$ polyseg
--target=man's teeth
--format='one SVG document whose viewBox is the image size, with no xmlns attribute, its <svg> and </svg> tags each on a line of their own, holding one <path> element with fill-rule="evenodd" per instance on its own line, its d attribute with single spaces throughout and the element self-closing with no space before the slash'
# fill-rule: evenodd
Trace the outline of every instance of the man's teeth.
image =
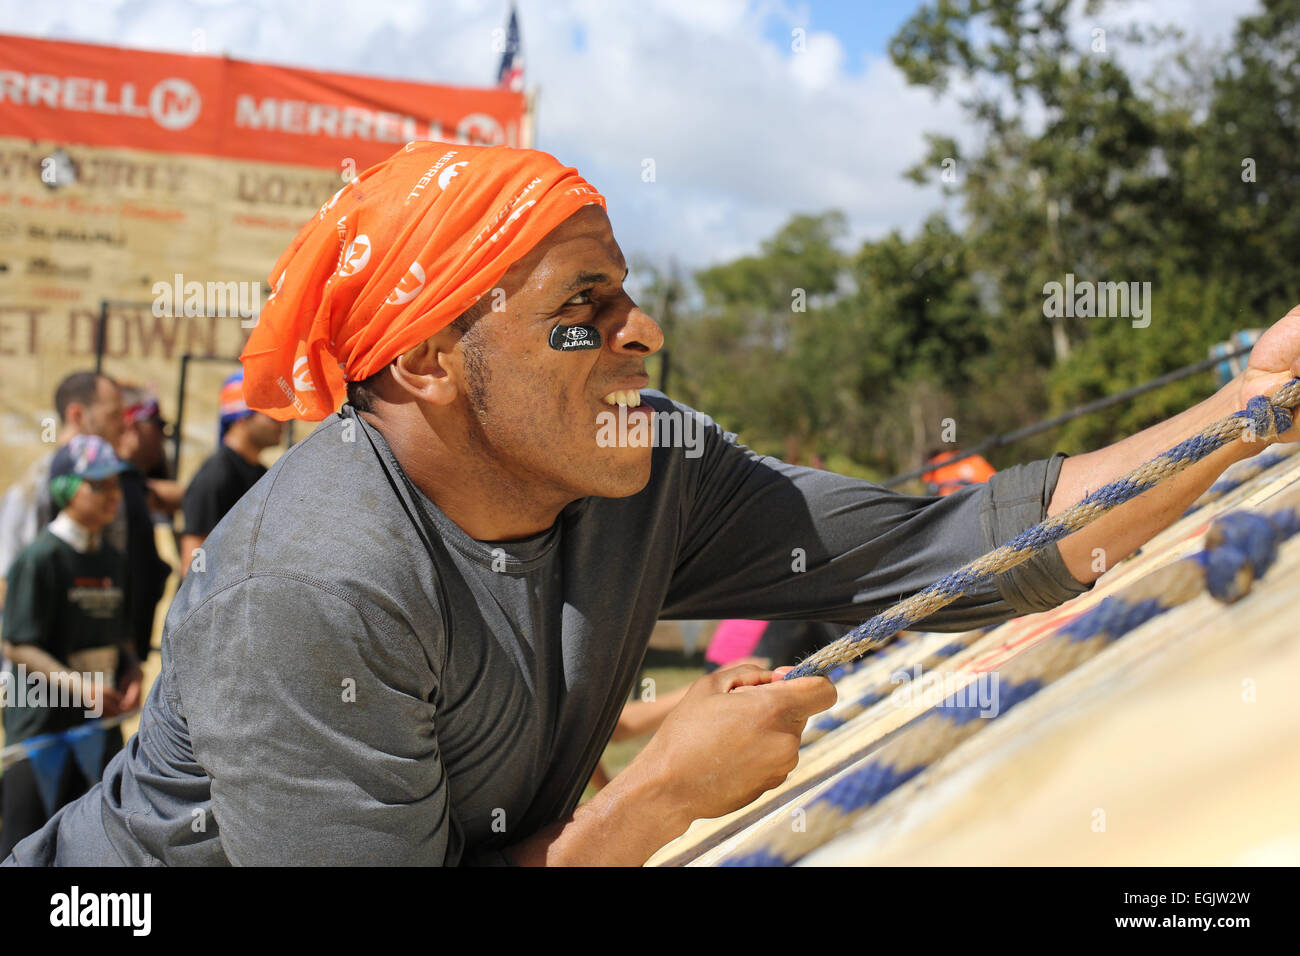
<svg viewBox="0 0 1300 956">
<path fill-rule="evenodd" d="M 607 405 L 617 406 L 638 407 L 641 403 L 641 397 L 639 391 L 635 390 L 622 390 L 610 392 L 602 399 Z"/>
</svg>

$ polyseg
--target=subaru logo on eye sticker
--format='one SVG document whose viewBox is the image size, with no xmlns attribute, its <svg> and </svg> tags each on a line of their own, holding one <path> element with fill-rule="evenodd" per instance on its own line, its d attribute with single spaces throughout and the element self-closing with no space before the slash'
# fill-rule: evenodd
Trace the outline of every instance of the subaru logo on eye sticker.
<svg viewBox="0 0 1300 956">
<path fill-rule="evenodd" d="M 597 328 L 587 325 L 574 325 L 570 326 L 557 326 L 552 329 L 549 338 L 550 347 L 559 351 L 586 350 L 601 348 L 602 342 L 601 336 Z"/>
</svg>

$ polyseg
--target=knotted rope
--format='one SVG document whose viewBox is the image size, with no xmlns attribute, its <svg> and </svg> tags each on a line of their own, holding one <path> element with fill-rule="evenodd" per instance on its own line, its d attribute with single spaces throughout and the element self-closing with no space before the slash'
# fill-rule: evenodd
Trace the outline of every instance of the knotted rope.
<svg viewBox="0 0 1300 956">
<path fill-rule="evenodd" d="M 1265 471 L 1287 460 L 1293 455 L 1300 452 L 1300 443 L 1290 443 L 1263 452 L 1251 459 L 1239 463 L 1230 469 L 1191 505 L 1182 517 L 1186 517 L 1205 506 L 1220 499 Z"/>
<path fill-rule="evenodd" d="M 976 734 L 989 720 L 998 719 L 1139 626 L 1207 592 L 1220 602 L 1231 603 L 1245 596 L 1276 559 L 1278 546 L 1300 532 L 1300 483 L 1256 511 L 1231 512 L 1217 518 L 1207 533 L 1204 550 L 1149 573 L 1075 618 L 992 673 L 968 674 L 970 682 L 918 715 L 877 748 L 819 786 L 795 798 L 779 813 L 772 813 L 739 836 L 719 862 L 724 866 L 789 866 L 846 831 L 886 797 Z"/>
<path fill-rule="evenodd" d="M 906 629 L 989 581 L 994 576 L 1023 563 L 1053 543 L 1180 472 L 1248 432 L 1254 440 L 1270 440 L 1292 428 L 1292 411 L 1300 402 L 1300 379 L 1293 379 L 1268 398 L 1259 395 L 1251 399 L 1246 408 L 1207 427 L 1203 431 L 1179 443 L 1125 475 L 1092 492 L 1065 511 L 1022 532 L 1007 543 L 946 576 L 921 591 L 887 609 L 801 662 L 785 679 L 823 675 L 836 665 L 860 656 L 899 630 Z"/>
<path fill-rule="evenodd" d="M 846 702 L 840 702 L 830 711 L 821 715 L 808 724 L 801 739 L 800 748 L 808 746 L 888 697 L 896 687 L 900 671 L 894 671 L 888 683 L 879 682 L 860 695 Z M 921 671 L 927 671 L 973 644 L 985 635 L 988 629 L 976 629 L 954 637 L 950 642 L 930 652 L 914 663 L 914 669 Z M 837 683 L 834 670 L 827 677 Z"/>
</svg>

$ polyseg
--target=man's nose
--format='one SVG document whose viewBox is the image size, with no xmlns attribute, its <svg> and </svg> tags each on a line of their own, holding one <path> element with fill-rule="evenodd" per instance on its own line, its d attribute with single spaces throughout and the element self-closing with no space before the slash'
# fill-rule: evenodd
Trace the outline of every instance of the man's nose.
<svg viewBox="0 0 1300 956">
<path fill-rule="evenodd" d="M 619 351 L 631 351 L 643 354 L 651 354 L 658 351 L 664 345 L 664 335 L 657 322 L 634 304 L 612 331 L 610 337 L 610 346 Z"/>
</svg>

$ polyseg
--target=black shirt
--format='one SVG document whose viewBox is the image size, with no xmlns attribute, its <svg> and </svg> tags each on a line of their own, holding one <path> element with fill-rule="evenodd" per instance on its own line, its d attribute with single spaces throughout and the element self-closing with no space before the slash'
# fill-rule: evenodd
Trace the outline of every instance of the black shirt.
<svg viewBox="0 0 1300 956">
<path fill-rule="evenodd" d="M 191 481 L 183 497 L 182 506 L 185 522 L 184 534 L 206 537 L 237 502 L 268 470 L 259 464 L 250 463 L 234 450 L 224 444 L 203 465 Z"/>
<path fill-rule="evenodd" d="M 47 528 L 15 559 L 8 577 L 8 590 L 3 615 L 4 640 L 16 645 L 35 645 L 72 669 L 80 672 L 79 655 L 83 651 L 117 646 L 125 636 L 124 561 L 120 553 L 105 543 L 95 551 L 79 552 Z M 50 700 L 44 707 L 25 700 L 27 706 L 7 705 L 2 712 L 6 743 L 14 743 L 39 734 L 75 727 L 89 718 L 80 706 L 59 706 Z"/>
<path fill-rule="evenodd" d="M 148 504 L 148 488 L 145 478 L 133 467 L 121 474 L 122 504 L 113 524 L 105 530 L 105 539 L 126 557 L 126 624 L 139 660 L 144 661 L 150 653 L 156 608 L 163 595 L 172 567 L 158 556 L 154 534 L 154 526 Z"/>
<path fill-rule="evenodd" d="M 846 625 L 814 621 L 773 621 L 765 628 L 758 644 L 753 652 L 755 656 L 769 659 L 777 667 L 795 664 L 843 636 L 854 628 Z"/>
</svg>

